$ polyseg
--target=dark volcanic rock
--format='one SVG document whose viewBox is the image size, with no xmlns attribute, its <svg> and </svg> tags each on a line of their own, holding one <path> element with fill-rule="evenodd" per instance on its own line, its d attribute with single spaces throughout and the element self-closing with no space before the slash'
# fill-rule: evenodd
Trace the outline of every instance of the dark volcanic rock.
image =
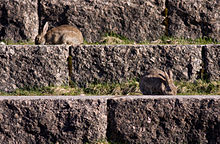
<svg viewBox="0 0 220 144">
<path fill-rule="evenodd" d="M 14 1 L 8 0 L 1 0 L 0 5 L 0 40 L 10 40 L 14 41 L 25 40 L 34 40 L 35 36 L 38 34 L 39 23 L 38 18 L 38 13 L 37 8 L 38 10 L 38 5 L 37 0 L 12 0 Z"/>
<path fill-rule="evenodd" d="M 220 10 L 220 1 L 218 0 L 200 1 L 202 0 L 180 0 L 182 1 L 167 0 L 166 7 L 168 8 L 169 28 L 169 34 L 172 36 L 177 37 L 192 38 L 192 39 L 204 37 L 208 37 L 220 41 Z"/>
<path fill-rule="evenodd" d="M 42 27 L 47 20 L 50 24 L 50 28 L 56 26 L 64 24 L 68 24 L 77 26 L 81 30 L 83 34 L 85 39 L 89 42 L 95 42 L 101 40 L 101 37 L 108 33 L 113 32 L 126 37 L 132 40 L 136 41 L 153 40 L 157 39 L 163 35 L 165 31 L 165 28 L 162 24 L 164 17 L 161 13 L 165 10 L 165 0 L 150 0 L 146 1 L 142 0 L 131 0 L 127 1 L 109 0 L 102 1 L 90 0 L 71 0 L 67 1 L 51 0 L 40 1 L 40 20 L 41 24 L 40 27 Z"/>
<path fill-rule="evenodd" d="M 106 137 L 107 119 L 107 110 L 106 99 L 102 98 L 85 98 L 83 99 L 71 97 L 72 98 L 57 98 L 54 96 L 52 96 L 56 98 L 48 97 L 40 97 L 36 98 L 32 97 L 21 98 L 16 100 L 10 99 L 0 100 L 0 139 L 1 143 L 15 143 L 26 144 L 30 143 L 35 144 L 52 144 L 62 143 L 69 144 L 78 144 L 82 143 L 91 142 L 103 139 Z"/>
<path fill-rule="evenodd" d="M 12 91 L 17 88 L 32 87 L 38 86 L 37 87 L 53 85 L 59 85 L 68 84 L 68 69 L 67 65 L 68 51 L 68 47 L 64 46 L 26 46 L 28 45 L 22 46 L 23 45 L 18 46 L 9 46 L 0 46 L 0 90 L 7 91 Z"/>
<path fill-rule="evenodd" d="M 145 97 L 127 97 L 111 99 L 108 100 L 108 123 L 107 136 L 108 140 L 115 142 L 122 143 L 136 144 L 137 143 L 161 143 L 165 144 L 172 143 L 194 143 L 206 143 L 215 144 L 220 143 L 220 121 L 219 117 L 220 113 L 220 102 L 219 97 L 213 98 L 215 96 L 198 97 L 187 96 L 169 97 L 163 96 L 157 97 L 153 96 Z"/>
<path fill-rule="evenodd" d="M 209 80 L 216 81 L 220 80 L 220 45 L 207 45 L 203 47 L 203 55 L 205 72 L 207 75 L 207 77 Z"/>
<path fill-rule="evenodd" d="M 176 80 L 194 80 L 198 77 L 198 73 L 201 69 L 202 59 L 201 50 L 202 52 L 202 46 L 188 45 L 179 46 L 175 45 L 171 46 L 172 45 L 111 45 L 107 46 L 101 45 L 92 45 L 88 46 L 77 46 L 71 48 L 72 64 L 72 69 L 71 80 L 81 85 L 85 85 L 86 83 L 103 82 L 120 82 L 136 78 L 138 79 L 145 73 L 148 68 L 153 67 L 163 70 L 164 67 L 173 71 L 175 81 Z"/>
</svg>

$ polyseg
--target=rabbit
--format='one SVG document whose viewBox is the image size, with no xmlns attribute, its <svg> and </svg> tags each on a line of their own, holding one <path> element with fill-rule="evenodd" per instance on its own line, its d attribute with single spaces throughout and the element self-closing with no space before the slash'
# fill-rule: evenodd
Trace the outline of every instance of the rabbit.
<svg viewBox="0 0 220 144">
<path fill-rule="evenodd" d="M 43 28 L 43 29 L 42 33 L 38 34 L 35 39 L 35 44 L 39 44 L 44 45 L 44 44 L 48 45 L 55 44 L 63 44 L 74 45 L 78 45 L 83 43 L 83 37 L 81 32 L 75 27 L 68 25 L 63 25 L 53 28 L 52 29 L 48 31 L 48 22 L 46 22 Z"/>
<path fill-rule="evenodd" d="M 173 82 L 172 76 L 174 75 L 172 73 L 169 69 L 168 74 L 167 74 L 165 70 L 163 71 L 160 70 L 155 68 L 150 68 L 145 75 L 141 78 L 139 86 L 141 91 L 144 95 L 176 95 L 177 93 L 177 89 Z"/>
</svg>

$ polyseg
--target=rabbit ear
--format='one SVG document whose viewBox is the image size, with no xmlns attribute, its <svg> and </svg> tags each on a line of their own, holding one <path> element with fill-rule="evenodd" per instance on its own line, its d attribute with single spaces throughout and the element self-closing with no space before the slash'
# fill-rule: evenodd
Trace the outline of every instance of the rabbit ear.
<svg viewBox="0 0 220 144">
<path fill-rule="evenodd" d="M 46 22 L 43 28 L 43 32 L 42 32 L 44 36 L 47 32 L 48 28 L 48 22 Z"/>
<path fill-rule="evenodd" d="M 169 70 L 168 73 L 170 79 L 172 80 L 173 76 L 173 74 L 171 70 Z"/>
<path fill-rule="evenodd" d="M 165 70 L 164 68 L 164 74 L 167 81 L 169 81 L 170 77 L 169 76 Z"/>
<path fill-rule="evenodd" d="M 166 81 L 167 77 L 166 79 L 166 76 L 160 73 L 159 75 L 162 80 L 165 81 Z"/>
</svg>

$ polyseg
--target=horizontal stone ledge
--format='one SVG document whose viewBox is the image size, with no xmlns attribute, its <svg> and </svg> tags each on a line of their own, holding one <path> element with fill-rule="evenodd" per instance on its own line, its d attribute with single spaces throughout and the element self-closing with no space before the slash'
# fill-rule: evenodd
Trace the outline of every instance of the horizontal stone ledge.
<svg viewBox="0 0 220 144">
<path fill-rule="evenodd" d="M 104 139 L 115 142 L 124 143 L 164 143 L 168 142 L 173 143 L 219 143 L 220 117 L 220 95 L 200 96 L 184 95 L 182 96 L 0 96 L 0 140 L 4 143 L 12 142 L 25 143 L 81 143 L 92 142 Z"/>
</svg>

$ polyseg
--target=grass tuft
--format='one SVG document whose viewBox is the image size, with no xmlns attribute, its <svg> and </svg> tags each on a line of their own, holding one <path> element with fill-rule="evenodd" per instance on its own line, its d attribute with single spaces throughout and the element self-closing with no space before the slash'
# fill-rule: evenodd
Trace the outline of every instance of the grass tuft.
<svg viewBox="0 0 220 144">
<path fill-rule="evenodd" d="M 7 45 L 35 45 L 35 43 L 33 41 L 29 40 L 21 40 L 16 42 L 11 40 L 4 40 L 0 41 L 3 42 Z"/>
<path fill-rule="evenodd" d="M 219 44 L 218 42 L 210 38 L 201 38 L 193 39 L 177 38 L 165 36 L 164 36 L 159 40 L 159 44 L 177 44 L 184 45 L 188 44 L 193 45 L 199 44 L 197 45 L 210 44 Z"/>
<path fill-rule="evenodd" d="M 211 82 L 207 82 L 202 80 L 198 80 L 192 83 L 188 82 L 175 82 L 175 86 L 176 84 L 178 88 L 178 95 L 220 95 L 220 81 L 214 82 L 216 81 Z"/>
<path fill-rule="evenodd" d="M 84 89 L 85 94 L 94 95 L 141 95 L 141 93 L 139 89 L 139 83 L 137 81 L 133 80 L 127 82 L 119 84 L 120 83 L 106 83 L 94 84 L 90 84 L 85 88 Z"/>
</svg>

